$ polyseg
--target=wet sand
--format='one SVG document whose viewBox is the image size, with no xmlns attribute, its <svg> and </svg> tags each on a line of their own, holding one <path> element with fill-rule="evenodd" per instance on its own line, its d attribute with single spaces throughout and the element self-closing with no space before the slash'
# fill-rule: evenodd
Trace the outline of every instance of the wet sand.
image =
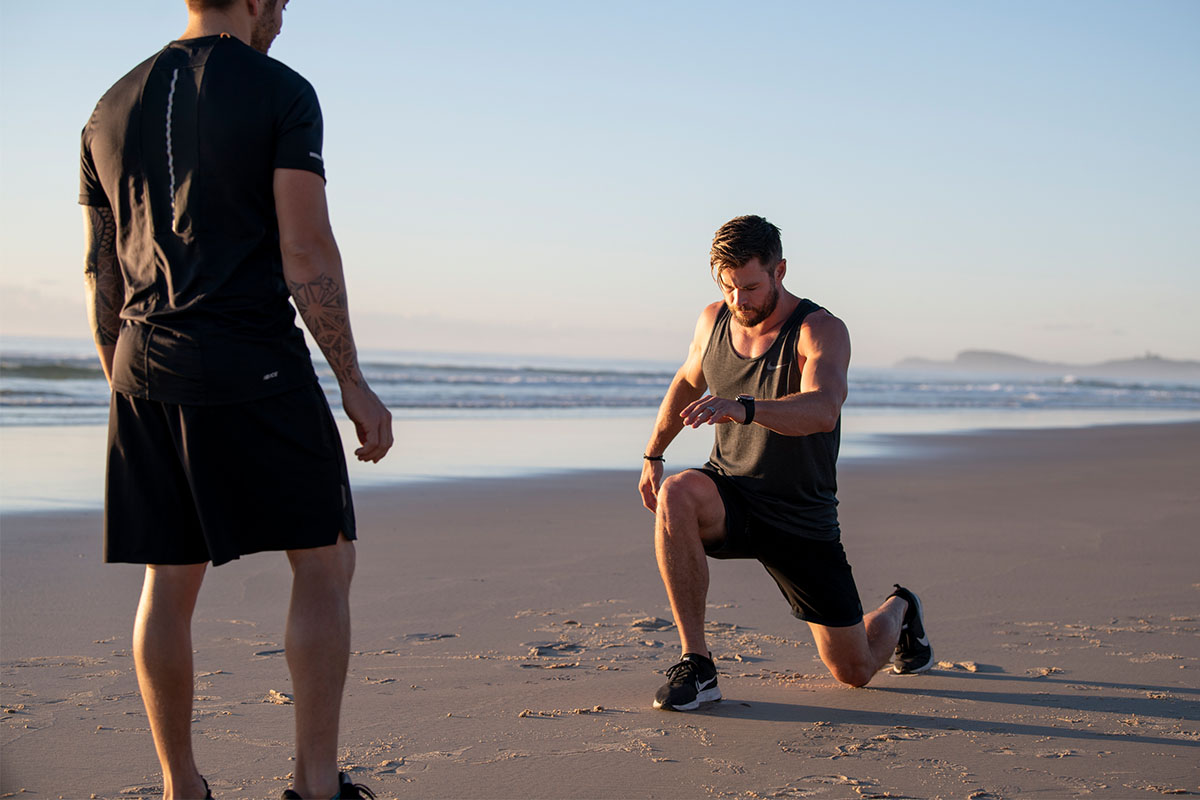
<svg viewBox="0 0 1200 800">
<path fill-rule="evenodd" d="M 354 596 L 354 646 L 343 718 L 343 761 L 353 777 L 385 797 L 455 798 L 664 797 L 897 798 L 1138 797 L 1200 791 L 1200 423 L 938 436 L 911 441 L 916 457 L 848 462 L 841 472 L 843 537 L 866 607 L 879 604 L 897 581 L 921 594 L 939 667 L 923 677 L 879 675 L 866 690 L 838 686 L 819 662 L 806 627 L 793 619 L 774 585 L 756 562 L 712 562 L 709 628 L 725 700 L 684 715 L 654 711 L 649 701 L 679 649 L 653 558 L 650 514 L 639 507 L 635 472 L 577 473 L 536 478 L 468 480 L 364 491 L 356 495 L 362 535 Z M 142 569 L 101 563 L 98 512 L 7 515 L 0 519 L 0 691 L 0 796 L 154 797 L 162 787 L 130 656 L 130 630 Z M 283 556 L 264 553 L 210 571 L 195 615 L 197 758 L 217 797 L 276 797 L 288 784 L 292 717 L 281 641 L 290 574 Z"/>
</svg>

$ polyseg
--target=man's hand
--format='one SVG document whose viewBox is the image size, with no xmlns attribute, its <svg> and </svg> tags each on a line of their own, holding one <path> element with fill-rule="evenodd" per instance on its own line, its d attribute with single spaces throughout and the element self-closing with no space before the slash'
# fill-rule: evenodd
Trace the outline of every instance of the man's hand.
<svg viewBox="0 0 1200 800">
<path fill-rule="evenodd" d="M 113 361 L 121 324 L 120 313 L 125 301 L 125 283 L 115 248 L 116 230 L 113 212 L 109 208 L 85 206 L 83 210 L 85 225 L 85 277 L 87 312 L 104 374 L 111 386 Z"/>
<path fill-rule="evenodd" d="M 657 494 L 662 482 L 664 467 L 663 462 L 644 459 L 642 472 L 639 484 L 639 491 L 641 495 L 644 507 L 652 512 L 656 512 L 657 506 Z"/>
<path fill-rule="evenodd" d="M 711 395 L 706 395 L 687 406 L 679 413 L 684 425 L 696 428 L 705 423 L 710 424 L 739 423 L 745 420 L 746 410 L 742 404 L 735 400 L 725 399 Z"/>
<path fill-rule="evenodd" d="M 341 388 L 343 408 L 355 426 L 357 437 L 361 446 L 354 452 L 359 461 L 376 463 L 384 457 L 393 444 L 392 415 L 365 382 L 358 384 L 343 384 Z"/>
</svg>

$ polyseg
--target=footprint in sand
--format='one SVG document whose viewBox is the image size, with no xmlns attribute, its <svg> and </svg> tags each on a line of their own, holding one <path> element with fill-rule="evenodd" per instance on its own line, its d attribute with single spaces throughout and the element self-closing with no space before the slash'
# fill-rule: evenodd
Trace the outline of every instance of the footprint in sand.
<svg viewBox="0 0 1200 800">
<path fill-rule="evenodd" d="M 460 634 L 452 633 L 416 633 L 406 634 L 403 639 L 408 642 L 422 643 L 436 641 L 444 639 L 458 638 Z"/>
<path fill-rule="evenodd" d="M 669 629 L 674 627 L 674 623 L 664 619 L 656 617 L 643 617 L 645 618 L 635 619 L 630 623 L 630 627 L 648 631 L 660 631 Z"/>
<path fill-rule="evenodd" d="M 571 655 L 583 652 L 587 649 L 579 644 L 561 640 L 559 641 L 545 641 L 521 643 L 521 647 L 529 647 L 527 657 L 535 657 Z"/>
</svg>

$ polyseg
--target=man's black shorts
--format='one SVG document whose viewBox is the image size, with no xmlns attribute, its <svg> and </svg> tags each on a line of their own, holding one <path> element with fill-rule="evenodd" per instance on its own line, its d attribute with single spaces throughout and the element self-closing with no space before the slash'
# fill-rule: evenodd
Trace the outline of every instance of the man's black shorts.
<svg viewBox="0 0 1200 800">
<path fill-rule="evenodd" d="M 724 504 L 726 515 L 726 537 L 718 545 L 705 548 L 708 556 L 719 559 L 757 559 L 762 563 L 792 607 L 792 614 L 801 620 L 831 627 L 850 627 L 862 621 L 863 611 L 856 586 L 840 540 L 824 541 L 809 539 L 779 530 L 755 515 L 752 505 L 732 481 L 710 469 L 696 469 L 714 482 Z"/>
<path fill-rule="evenodd" d="M 110 411 L 105 523 L 105 561 L 170 565 L 174 564 L 225 563 L 242 555 L 267 550 L 301 549 L 335 544 L 340 533 L 355 539 L 355 522 L 346 464 L 338 431 L 320 386 L 316 384 L 247 403 L 203 406 L 162 403 L 113 392 Z"/>
</svg>

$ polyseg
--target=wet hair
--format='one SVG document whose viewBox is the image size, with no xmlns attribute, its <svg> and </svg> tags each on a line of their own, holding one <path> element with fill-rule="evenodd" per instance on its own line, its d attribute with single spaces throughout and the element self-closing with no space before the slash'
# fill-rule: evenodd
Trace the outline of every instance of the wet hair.
<svg viewBox="0 0 1200 800">
<path fill-rule="evenodd" d="M 715 233 L 710 254 L 710 267 L 714 279 L 719 278 L 720 273 L 726 269 L 739 269 L 756 258 L 766 270 L 771 270 L 782 257 L 782 247 L 779 228 L 762 217 L 755 215 L 745 215 L 734 218 L 722 225 Z"/>
</svg>

